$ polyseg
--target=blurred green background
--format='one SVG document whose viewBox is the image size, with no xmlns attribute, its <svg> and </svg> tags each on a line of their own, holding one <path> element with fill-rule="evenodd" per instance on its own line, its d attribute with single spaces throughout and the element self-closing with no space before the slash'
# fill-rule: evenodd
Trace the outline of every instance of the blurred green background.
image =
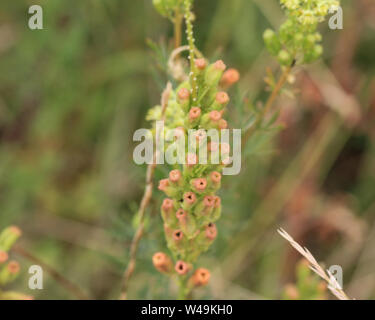
<svg viewBox="0 0 375 320">
<path fill-rule="evenodd" d="M 24 230 L 20 245 L 53 267 L 95 299 L 116 299 L 119 294 L 121 276 L 128 260 L 127 251 L 137 223 L 134 219 L 144 189 L 145 167 L 134 165 L 132 135 L 136 129 L 150 126 L 144 119 L 148 109 L 158 103 L 167 78 L 148 43 L 147 38 L 159 47 L 159 61 L 166 61 L 171 48 L 172 25 L 156 13 L 150 0 L 73 0 L 33 1 L 18 0 L 0 2 L 0 229 L 14 223 Z M 346 0 L 344 4 L 344 29 L 333 31 L 324 22 L 321 27 L 324 38 L 324 60 L 295 72 L 295 100 L 283 95 L 276 106 L 281 109 L 280 121 L 286 126 L 277 136 L 272 131 L 253 138 L 243 152 L 242 170 L 239 176 L 226 176 L 221 194 L 223 198 L 223 216 L 218 223 L 219 236 L 214 246 L 198 263 L 213 272 L 211 284 L 197 293 L 199 298 L 254 299 L 279 298 L 284 284 L 294 281 L 294 266 L 300 257 L 275 232 L 281 225 L 311 250 L 319 261 L 341 265 L 344 270 L 344 287 L 348 294 L 358 299 L 375 297 L 375 215 L 375 5 L 373 0 Z M 263 80 L 267 67 L 275 68 L 276 64 L 263 48 L 262 33 L 269 26 L 278 26 L 284 19 L 278 0 L 196 0 L 194 8 L 196 45 L 209 59 L 220 58 L 241 72 L 241 83 L 231 91 L 230 127 L 240 127 L 244 116 L 249 112 L 241 101 L 263 101 L 267 95 Z M 129 299 L 175 298 L 174 285 L 154 270 L 151 261 L 152 254 L 165 248 L 159 211 L 161 193 L 156 190 L 147 217 L 145 235 L 140 245 L 137 268 L 129 290 Z M 15 258 L 22 262 L 22 274 L 11 288 L 33 295 L 37 299 L 75 299 L 46 273 L 44 290 L 32 291 L 27 288 L 27 269 L 33 263 L 15 254 Z M 28 7 L 38 3 L 43 7 L 44 30 L 28 29 Z M 165 175 L 167 168 L 160 167 L 156 173 L 156 181 Z"/>
</svg>

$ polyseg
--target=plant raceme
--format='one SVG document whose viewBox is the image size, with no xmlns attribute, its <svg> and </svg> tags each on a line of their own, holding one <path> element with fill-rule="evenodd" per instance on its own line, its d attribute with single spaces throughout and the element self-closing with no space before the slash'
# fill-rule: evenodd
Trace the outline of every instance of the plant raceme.
<svg viewBox="0 0 375 320">
<path fill-rule="evenodd" d="M 181 126 L 176 128 L 178 139 L 187 139 L 186 133 L 188 129 L 195 128 L 195 141 L 191 141 L 187 149 L 193 144 L 197 147 L 197 153 L 188 152 L 186 156 L 186 164 L 169 172 L 168 178 L 159 181 L 159 190 L 163 191 L 167 197 L 163 200 L 161 211 L 167 244 L 174 258 L 174 263 L 165 253 L 156 253 L 153 258 L 153 262 L 156 268 L 163 273 L 176 274 L 184 281 L 186 277 L 192 273 L 191 278 L 184 287 L 188 292 L 193 287 L 204 285 L 208 282 L 210 275 L 209 270 L 198 268 L 193 273 L 193 264 L 201 253 L 208 249 L 217 236 L 217 230 L 215 222 L 221 216 L 221 198 L 215 194 L 221 185 L 221 171 L 230 161 L 229 157 L 230 147 L 229 143 L 219 143 L 210 138 L 207 134 L 208 129 L 217 129 L 217 135 L 222 135 L 221 129 L 227 129 L 227 123 L 223 116 L 225 112 L 225 108 L 229 101 L 228 93 L 219 90 L 219 82 L 228 84 L 239 77 L 231 78 L 232 69 L 225 72 L 226 66 L 220 60 L 208 65 L 205 59 L 201 58 L 194 61 L 197 71 L 197 101 L 193 101 L 190 81 L 184 82 L 172 93 L 169 103 L 174 108 L 182 110 L 181 121 Z M 208 151 L 209 160 L 204 163 L 199 161 L 198 152 L 203 149 Z"/>
<path fill-rule="evenodd" d="M 318 59 L 322 54 L 323 48 L 319 43 L 322 39 L 321 35 L 317 30 L 318 23 L 322 22 L 331 10 L 337 8 L 341 3 L 336 0 L 280 0 L 281 4 L 284 6 L 287 17 L 287 19 L 281 26 L 277 33 L 268 28 L 264 33 L 264 40 L 270 54 L 276 57 L 282 66 L 290 66 L 294 63 L 310 63 Z"/>
<path fill-rule="evenodd" d="M 192 0 L 154 0 L 154 5 L 161 14 L 174 22 L 177 30 L 180 20 L 176 19 L 183 12 L 186 24 L 190 67 L 188 79 L 180 81 L 176 88 L 169 90 L 167 108 L 157 106 L 150 110 L 147 116 L 147 120 L 157 121 L 164 117 L 162 133 L 167 132 L 166 145 L 162 144 L 162 151 L 171 146 L 174 154 L 183 159 L 178 161 L 167 177 L 159 182 L 159 188 L 166 196 L 161 205 L 161 213 L 164 225 L 166 241 L 172 257 L 163 252 L 155 253 L 152 260 L 156 270 L 171 276 L 177 276 L 179 287 L 179 298 L 184 299 L 190 296 L 192 289 L 207 284 L 210 278 L 210 270 L 194 267 L 198 257 L 210 247 L 218 233 L 215 223 L 220 217 L 222 209 L 221 200 L 217 193 L 221 185 L 222 170 L 227 169 L 233 158 L 229 157 L 231 145 L 221 139 L 228 125 L 224 115 L 230 99 L 225 89 L 237 82 L 240 76 L 236 69 L 228 69 L 222 60 L 210 63 L 200 55 L 194 44 L 191 6 Z M 284 71 L 278 82 L 274 84 L 271 96 L 264 108 L 263 117 L 269 111 L 273 101 L 287 80 L 289 74 L 294 65 L 313 62 L 321 56 L 323 49 L 319 43 L 322 37 L 317 31 L 318 23 L 324 20 L 332 7 L 340 5 L 338 0 L 280 0 L 286 12 L 287 20 L 282 25 L 277 33 L 269 28 L 264 33 L 264 41 L 269 52 L 278 59 Z M 201 158 L 201 150 L 207 150 L 208 162 L 205 157 Z M 235 155 L 238 150 L 234 138 L 232 148 Z M 209 130 L 217 130 L 217 136 L 209 134 Z M 153 154 L 148 154 L 150 159 L 155 160 Z M 155 152 L 157 160 L 160 149 Z M 193 140 L 189 133 L 193 129 Z M 158 131 L 155 125 L 154 131 Z"/>
<path fill-rule="evenodd" d="M 20 267 L 19 263 L 13 260 L 9 261 L 9 252 L 14 244 L 21 235 L 20 228 L 13 226 L 7 228 L 0 233 L 0 300 L 30 300 L 32 297 L 16 292 L 3 290 L 2 288 L 10 283 L 15 280 L 18 275 L 19 275 Z"/>
<path fill-rule="evenodd" d="M 191 20 L 190 1 L 173 1 L 178 5 L 183 4 L 187 29 L 187 36 L 189 43 L 189 54 L 190 68 L 189 79 L 181 83 L 169 93 L 168 105 L 166 110 L 165 125 L 166 129 L 172 130 L 175 141 L 171 143 L 182 146 L 182 150 L 187 151 L 183 164 L 175 166 L 169 173 L 168 177 L 159 182 L 159 188 L 166 196 L 161 205 L 161 214 L 163 221 L 167 245 L 171 252 L 173 258 L 162 252 L 155 253 L 152 260 L 156 269 L 165 274 L 177 276 L 179 281 L 179 298 L 185 299 L 193 288 L 205 285 L 210 281 L 210 271 L 204 268 L 195 268 L 194 264 L 199 256 L 209 248 L 217 236 L 218 231 L 215 223 L 220 217 L 222 209 L 221 199 L 216 193 L 221 187 L 222 170 L 233 161 L 229 156 L 231 147 L 229 143 L 222 142 L 222 136 L 226 134 L 228 124 L 224 118 L 227 106 L 230 100 L 229 96 L 224 89 L 228 88 L 239 80 L 239 74 L 237 70 L 227 68 L 223 61 L 219 60 L 213 63 L 208 63 L 206 59 L 202 57 L 196 58 Z M 157 120 L 161 118 L 162 107 L 158 106 L 149 111 L 147 120 Z M 168 6 L 170 1 L 154 1 L 159 10 Z M 193 139 L 188 138 L 188 131 L 193 132 Z M 201 155 L 202 150 L 206 151 L 203 162 Z"/>
</svg>

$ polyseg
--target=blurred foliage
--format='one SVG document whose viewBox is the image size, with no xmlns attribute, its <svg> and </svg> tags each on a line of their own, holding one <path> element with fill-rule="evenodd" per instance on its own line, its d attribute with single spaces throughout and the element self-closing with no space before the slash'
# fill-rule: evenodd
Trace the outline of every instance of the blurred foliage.
<svg viewBox="0 0 375 320">
<path fill-rule="evenodd" d="M 18 224 L 24 232 L 20 244 L 59 271 L 94 298 L 118 298 L 120 278 L 127 262 L 127 252 L 137 221 L 133 219 L 143 192 L 146 167 L 134 165 L 132 135 L 137 128 L 149 126 L 144 119 L 148 109 L 158 103 L 167 78 L 162 71 L 172 47 L 173 26 L 155 12 L 151 0 L 30 1 L 21 0 L 0 2 L 0 230 L 11 224 Z M 214 269 L 209 287 L 201 290 L 197 297 L 240 299 L 279 298 L 282 288 L 293 279 L 295 263 L 299 260 L 276 235 L 276 227 L 281 224 L 313 250 L 316 257 L 329 263 L 342 265 L 348 295 L 359 298 L 375 298 L 375 283 L 364 280 L 374 275 L 373 261 L 367 258 L 374 244 L 375 176 L 375 92 L 374 28 L 375 8 L 372 0 L 348 1 L 344 2 L 344 30 L 332 31 L 322 23 L 324 61 L 315 63 L 309 70 L 300 70 L 294 84 L 299 90 L 294 101 L 284 96 L 280 101 L 281 111 L 278 130 L 252 137 L 244 150 L 241 175 L 225 177 L 222 191 L 223 215 L 218 225 L 219 237 L 200 264 Z M 264 50 L 262 35 L 266 28 L 277 28 L 284 19 L 278 0 L 196 0 L 195 13 L 196 44 L 210 60 L 220 57 L 229 65 L 240 70 L 243 81 L 231 92 L 230 127 L 244 128 L 258 106 L 268 95 L 263 81 L 267 66 L 274 68 L 273 60 Z M 159 210 L 162 194 L 156 190 L 147 217 L 145 235 L 140 245 L 136 272 L 131 284 L 129 298 L 175 298 L 175 287 L 153 269 L 151 258 L 153 253 L 165 247 Z M 320 74 L 322 69 L 334 76 L 339 87 L 360 105 L 361 119 L 350 127 L 333 110 L 343 109 L 345 101 L 337 99 L 336 109 L 323 99 L 320 88 L 324 84 L 311 76 L 314 72 Z M 33 263 L 21 257 L 23 269 L 11 288 L 39 299 L 75 299 L 73 295 L 62 288 L 46 273 L 43 289 L 37 292 L 27 289 L 27 267 Z M 31 31 L 27 26 L 28 8 L 32 4 L 42 4 L 44 15 L 44 29 Z M 159 167 L 156 173 L 155 182 L 166 175 L 166 168 Z M 311 159 L 315 161 L 307 175 L 302 172 Z M 320 124 L 325 135 L 314 136 Z M 165 63 L 155 63 L 155 54 Z M 283 193 L 271 192 L 279 186 Z M 151 51 L 147 42 L 158 49 Z"/>
<path fill-rule="evenodd" d="M 310 270 L 308 261 L 302 260 L 296 265 L 296 284 L 290 284 L 286 285 L 284 289 L 283 296 L 285 300 L 325 300 L 327 295 L 327 285 L 324 281 L 320 279 Z"/>
</svg>

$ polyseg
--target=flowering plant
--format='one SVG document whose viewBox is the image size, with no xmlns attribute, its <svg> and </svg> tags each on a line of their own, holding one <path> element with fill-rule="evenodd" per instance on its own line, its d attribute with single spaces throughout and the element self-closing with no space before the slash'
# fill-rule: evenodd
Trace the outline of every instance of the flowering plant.
<svg viewBox="0 0 375 320">
<path fill-rule="evenodd" d="M 3 230 L 0 234 L 0 300 L 27 300 L 32 298 L 26 295 L 16 292 L 10 291 L 6 291 L 2 288 L 15 280 L 19 274 L 20 266 L 18 262 L 13 260 L 9 261 L 9 252 L 14 244 L 21 235 L 21 232 L 19 228 L 14 226 L 12 226 Z"/>
<path fill-rule="evenodd" d="M 181 76 L 181 68 L 185 64 L 179 63 L 175 78 L 178 83 L 175 88 L 169 83 L 162 97 L 162 103 L 149 111 L 146 118 L 151 121 L 164 120 L 165 130 L 173 130 L 175 139 L 169 144 L 175 145 L 177 153 L 180 145 L 187 153 L 185 161 L 181 166 L 175 165 L 168 176 L 160 181 L 158 189 L 168 196 L 162 201 L 161 210 L 166 240 L 171 256 L 163 252 L 156 252 L 152 259 L 155 268 L 160 272 L 177 278 L 179 287 L 179 299 L 187 299 L 194 288 L 208 284 L 210 273 L 208 269 L 195 266 L 198 257 L 210 247 L 218 233 L 215 223 L 220 217 L 222 209 L 221 198 L 216 194 L 221 185 L 221 172 L 230 162 L 230 144 L 216 142 L 206 133 L 212 129 L 219 130 L 219 137 L 228 126 L 225 116 L 226 108 L 230 100 L 228 93 L 224 91 L 238 81 L 240 76 L 236 69 L 226 69 L 226 65 L 220 60 L 209 64 L 195 46 L 192 21 L 194 17 L 191 11 L 192 0 L 153 0 L 155 7 L 162 15 L 169 18 L 175 25 L 175 51 L 182 52 L 179 46 L 180 40 L 181 15 L 185 17 L 188 46 L 189 76 Z M 319 58 L 322 53 L 321 36 L 317 31 L 317 24 L 324 20 L 331 6 L 339 5 L 339 1 L 329 0 L 314 0 L 308 1 L 300 0 L 280 0 L 286 11 L 287 19 L 277 33 L 269 28 L 264 33 L 264 40 L 269 53 L 277 58 L 283 71 L 278 82 L 269 78 L 265 81 L 271 86 L 272 92 L 264 107 L 255 116 L 255 124 L 246 129 L 242 138 L 242 145 L 246 144 L 254 129 L 261 128 L 264 122 L 272 124 L 272 121 L 264 121 L 275 99 L 282 89 L 295 65 L 309 63 Z M 147 177 L 148 185 L 141 205 L 140 216 L 144 217 L 145 205 L 150 198 L 152 172 L 156 166 L 151 166 Z M 135 252 L 143 226 L 141 222 L 130 252 Z M 126 281 L 134 270 L 134 256 L 125 274 Z M 202 161 L 200 151 L 204 149 L 208 150 L 210 161 Z M 187 139 L 190 130 L 195 130 L 193 142 Z M 157 128 L 153 129 L 158 139 Z M 158 156 L 156 151 L 153 161 Z"/>
</svg>

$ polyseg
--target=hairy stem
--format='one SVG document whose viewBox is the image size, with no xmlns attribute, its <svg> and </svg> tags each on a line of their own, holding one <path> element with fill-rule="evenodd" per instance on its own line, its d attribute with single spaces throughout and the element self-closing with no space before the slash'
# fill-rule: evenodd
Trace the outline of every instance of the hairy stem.
<svg viewBox="0 0 375 320">
<path fill-rule="evenodd" d="M 189 78 L 190 78 L 192 98 L 193 102 L 197 102 L 197 81 L 196 74 L 197 74 L 194 61 L 195 59 L 195 49 L 193 31 L 192 18 L 193 20 L 191 9 L 191 5 L 190 0 L 185 0 L 184 5 L 185 3 L 185 12 L 186 30 L 189 48 L 190 71 Z"/>
</svg>

